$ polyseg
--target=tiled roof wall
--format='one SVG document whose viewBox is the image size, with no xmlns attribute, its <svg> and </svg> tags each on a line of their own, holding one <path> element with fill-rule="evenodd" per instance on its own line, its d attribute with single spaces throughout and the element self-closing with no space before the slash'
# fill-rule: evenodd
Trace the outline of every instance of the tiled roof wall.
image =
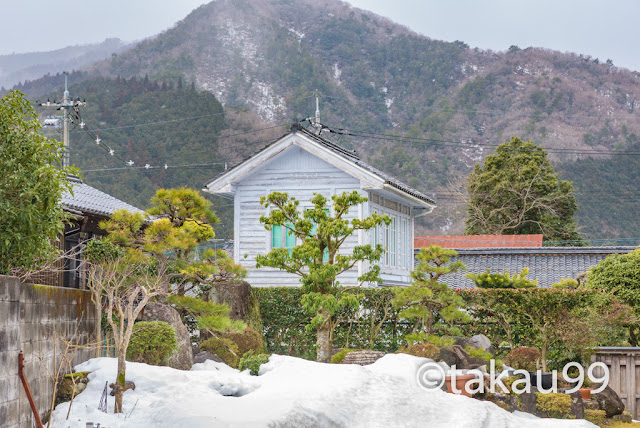
<svg viewBox="0 0 640 428">
<path fill-rule="evenodd" d="M 512 274 L 519 272 L 526 267 L 530 268 L 529 278 L 533 280 L 537 279 L 539 287 L 548 287 L 564 278 L 575 278 L 611 254 L 629 253 L 637 247 L 544 247 L 538 248 L 484 249 L 459 250 L 459 258 L 466 266 L 467 270 L 462 272 L 443 276 L 441 280 L 452 288 L 474 288 L 474 283 L 464 276 L 469 273 L 479 273 L 486 272 L 488 268 L 494 273 L 501 273 L 506 271 Z"/>
</svg>

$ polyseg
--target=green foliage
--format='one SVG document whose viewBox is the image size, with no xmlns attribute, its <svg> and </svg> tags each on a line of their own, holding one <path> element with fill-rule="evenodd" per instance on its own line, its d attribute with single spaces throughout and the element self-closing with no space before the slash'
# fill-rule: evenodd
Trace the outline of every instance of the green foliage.
<svg viewBox="0 0 640 428">
<path fill-rule="evenodd" d="M 611 255 L 590 269 L 587 276 L 587 287 L 591 289 L 599 290 L 606 293 L 611 293 L 619 299 L 633 308 L 636 314 L 640 316 L 640 249 L 637 249 L 627 254 L 617 254 Z M 625 324 L 629 329 L 632 345 L 637 347 L 638 341 L 638 326 L 635 322 L 630 321 Z"/>
<path fill-rule="evenodd" d="M 512 345 L 535 346 L 541 350 L 541 359 L 543 370 L 547 371 L 547 351 L 552 348 L 569 350 L 574 355 L 586 357 L 590 348 L 610 344 L 619 344 L 621 327 L 632 318 L 627 309 L 609 296 L 593 290 L 579 289 L 575 290 L 554 288 L 548 289 L 527 288 L 523 289 L 478 289 L 459 291 L 466 301 L 471 316 L 482 325 L 492 325 L 492 340 L 497 344 L 503 340 Z"/>
<path fill-rule="evenodd" d="M 402 348 L 397 351 L 399 353 L 403 353 L 419 357 L 428 358 L 433 360 L 437 360 L 440 354 L 440 350 L 437 346 L 432 343 L 417 343 L 412 345 Z"/>
<path fill-rule="evenodd" d="M 242 321 L 232 320 L 229 316 L 230 308 L 225 304 L 220 304 L 213 302 L 205 301 L 199 298 L 188 296 L 171 295 L 166 298 L 167 302 L 175 307 L 181 313 L 189 316 L 196 320 L 195 325 L 197 329 L 213 332 L 236 331 L 244 329 L 246 326 Z"/>
<path fill-rule="evenodd" d="M 592 409 L 584 409 L 584 419 L 598 426 L 605 426 L 607 422 L 606 414 L 606 410 Z"/>
<path fill-rule="evenodd" d="M 458 256 L 456 251 L 433 245 L 427 248 L 422 248 L 416 257 L 418 264 L 411 274 L 413 281 L 412 285 L 408 287 L 397 287 L 393 305 L 397 308 L 404 308 L 400 314 L 400 317 L 416 321 L 415 330 L 407 340 L 415 342 L 421 342 L 434 333 L 440 334 L 459 335 L 459 330 L 455 324 L 466 321 L 469 317 L 460 309 L 464 307 L 463 299 L 445 284 L 439 281 L 441 276 L 464 269 L 464 263 L 451 260 Z"/>
<path fill-rule="evenodd" d="M 536 407 L 540 412 L 545 412 L 547 416 L 551 418 L 570 419 L 574 419 L 574 416 L 570 414 L 572 399 L 570 395 L 563 393 L 553 393 L 545 394 L 536 392 Z"/>
<path fill-rule="evenodd" d="M 348 353 L 358 351 L 357 349 L 343 349 L 337 353 L 332 356 L 330 360 L 330 363 L 335 364 L 342 364 L 343 361 L 345 357 Z"/>
<path fill-rule="evenodd" d="M 131 251 L 153 255 L 156 260 L 166 266 L 169 273 L 167 277 L 167 289 L 171 288 L 178 294 L 183 295 L 190 290 L 200 294 L 209 290 L 212 283 L 216 281 L 241 279 L 246 274 L 246 270 L 233 262 L 225 251 L 207 248 L 200 252 L 197 248 L 215 237 L 212 225 L 219 220 L 211 208 L 211 202 L 206 199 L 196 190 L 185 188 L 158 189 L 151 200 L 151 206 L 145 214 L 138 212 L 131 212 L 124 209 L 115 211 L 110 219 L 100 222 L 100 227 L 107 232 L 107 240 L 114 244 L 124 247 Z"/>
<path fill-rule="evenodd" d="M 242 357 L 248 353 L 262 353 L 264 350 L 261 334 L 250 328 L 238 331 L 229 331 L 217 333 L 210 338 L 200 343 L 200 348 L 218 356 L 228 365 L 234 367 L 238 367 Z"/>
<path fill-rule="evenodd" d="M 557 283 L 552 284 L 553 289 L 554 288 L 575 289 L 579 288 L 579 282 L 576 280 L 572 278 L 562 278 L 564 279 L 560 279 Z"/>
<path fill-rule="evenodd" d="M 390 303 L 394 296 L 394 288 L 365 288 L 356 290 L 348 290 L 344 292 L 361 295 L 358 308 L 343 308 L 335 315 L 334 346 L 351 349 L 372 349 L 388 352 L 394 352 L 404 344 L 404 336 L 412 331 L 413 325 L 398 318 L 399 310 L 393 308 Z M 259 302 L 267 348 L 270 353 L 292 355 L 308 359 L 315 359 L 315 332 L 308 332 L 305 328 L 311 317 L 300 304 L 301 297 L 304 293 L 300 287 L 270 287 L 252 289 Z"/>
<path fill-rule="evenodd" d="M 87 242 L 83 250 L 84 259 L 91 263 L 107 263 L 116 261 L 119 258 L 124 256 L 125 252 L 123 248 L 105 239 L 93 239 Z"/>
<path fill-rule="evenodd" d="M 224 363 L 234 368 L 238 367 L 238 365 L 241 355 L 239 352 L 238 347 L 233 341 L 227 338 L 219 336 L 215 336 L 200 343 L 200 349 L 207 351 L 217 356 L 222 359 Z"/>
<path fill-rule="evenodd" d="M 175 331 L 171 325 L 163 321 L 139 322 L 134 325 L 133 332 L 127 350 L 127 359 L 131 361 L 144 363 L 152 365 L 164 365 L 167 359 L 177 347 L 177 341 Z"/>
<path fill-rule="evenodd" d="M 370 268 L 357 279 L 361 282 L 382 282 L 379 276 L 380 267 L 374 263 L 379 260 L 384 250 L 379 244 L 374 248 L 370 245 L 356 245 L 350 254 L 339 253 L 339 249 L 345 241 L 357 231 L 367 231 L 383 223 L 389 224 L 392 220 L 387 216 L 381 216 L 375 213 L 364 219 L 345 219 L 351 209 L 368 200 L 356 191 L 350 192 L 345 191 L 340 195 L 331 195 L 332 204 L 330 208 L 328 199 L 321 194 L 315 193 L 311 201 L 314 207 L 303 211 L 298 209 L 299 201 L 285 193 L 274 192 L 265 197 L 261 197 L 260 202 L 265 209 L 271 209 L 268 215 L 261 216 L 260 220 L 268 231 L 275 226 L 285 227 L 301 242 L 290 251 L 285 248 L 273 248 L 267 255 L 257 255 L 256 260 L 256 267 L 272 267 L 299 276 L 305 293 L 301 298 L 300 302 L 307 312 L 313 315 L 308 327 L 309 331 L 313 329 L 327 331 L 329 335 L 318 335 L 319 344 L 318 358 L 329 357 L 331 344 L 325 342 L 331 337 L 332 325 L 331 319 L 341 308 L 355 308 L 358 304 L 358 296 L 344 292 L 337 278 L 338 275 L 353 268 L 359 262 L 371 262 Z"/>
<path fill-rule="evenodd" d="M 477 287 L 484 288 L 531 288 L 537 286 L 537 281 L 532 281 L 527 278 L 529 272 L 529 268 L 523 268 L 521 272 L 513 275 L 513 276 L 506 272 L 499 274 L 492 274 L 489 269 L 484 273 L 477 274 L 471 273 L 466 275 L 466 277 L 470 278 Z"/>
<path fill-rule="evenodd" d="M 239 370 L 242 371 L 249 369 L 251 375 L 257 376 L 261 365 L 267 363 L 269 360 L 270 354 L 254 354 L 253 350 L 250 350 L 243 355 L 239 362 L 238 367 Z"/>
<path fill-rule="evenodd" d="M 494 355 L 492 353 L 481 348 L 477 348 L 472 346 L 465 346 L 465 350 L 470 357 L 476 359 L 482 360 L 488 367 L 490 363 L 490 360 L 494 359 Z M 495 367 L 502 367 L 503 362 L 499 359 L 495 359 Z"/>
<path fill-rule="evenodd" d="M 65 147 L 61 142 L 46 138 L 40 134 L 41 128 L 36 112 L 24 95 L 17 91 L 10 91 L 0 99 L 0 176 L 0 209 L 3 214 L 0 224 L 0 274 L 9 274 L 12 269 L 32 269 L 57 254 L 54 243 L 64 228 L 64 223 L 71 217 L 64 212 L 60 203 L 63 193 L 72 191 L 72 184 L 67 179 L 67 174 L 78 174 L 78 169 L 69 167 L 60 168 Z"/>
<path fill-rule="evenodd" d="M 507 365 L 515 369 L 519 369 L 533 372 L 537 369 L 537 365 L 541 357 L 540 352 L 536 347 L 519 347 L 510 351 L 507 355 L 505 362 Z"/>
<path fill-rule="evenodd" d="M 471 234 L 543 234 L 546 241 L 579 241 L 580 237 L 573 217 L 577 209 L 572 183 L 558 179 L 544 149 L 530 141 L 523 142 L 520 138 L 514 137 L 510 141 L 503 143 L 496 149 L 497 153 L 486 157 L 483 165 L 476 165 L 468 180 L 469 201 L 467 207 L 468 216 L 465 233 Z"/>
<path fill-rule="evenodd" d="M 261 333 L 249 327 L 248 327 L 243 330 L 232 331 L 221 334 L 237 345 L 239 355 L 243 355 L 248 352 L 251 351 L 257 352 L 265 350 Z"/>
<path fill-rule="evenodd" d="M 633 195 L 640 186 L 640 176 L 637 172 L 640 168 L 640 156 L 621 156 L 617 155 L 609 157 L 600 156 L 583 158 L 573 162 L 564 163 L 558 166 L 558 171 L 564 179 L 572 181 L 575 186 L 577 203 L 579 208 L 575 217 L 586 239 L 600 240 L 635 237 L 640 237 L 640 223 L 637 218 L 637 214 L 640 210 L 640 198 L 623 198 L 621 195 Z M 635 134 L 630 134 L 625 141 L 626 146 L 625 150 L 636 153 L 640 148 L 640 137 Z M 640 241 L 626 241 L 625 245 L 638 245 Z M 606 245 L 620 245 L 612 241 Z M 599 144 L 596 140 L 593 144 Z"/>
<path fill-rule="evenodd" d="M 637 249 L 627 254 L 616 254 L 610 255 L 605 259 L 590 269 L 587 278 L 587 287 L 613 293 L 623 301 L 629 304 L 640 312 L 640 249 Z"/>
</svg>

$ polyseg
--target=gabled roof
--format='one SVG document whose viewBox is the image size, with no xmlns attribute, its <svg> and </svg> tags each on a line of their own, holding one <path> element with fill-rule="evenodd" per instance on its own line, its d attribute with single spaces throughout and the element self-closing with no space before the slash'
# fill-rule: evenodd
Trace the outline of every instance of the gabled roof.
<svg viewBox="0 0 640 428">
<path fill-rule="evenodd" d="M 355 167 L 364 174 L 376 179 L 380 182 L 382 186 L 389 186 L 397 190 L 418 200 L 423 204 L 432 207 L 436 205 L 434 199 L 414 189 L 397 179 L 383 172 L 361 160 L 355 151 L 348 150 L 299 126 L 294 130 L 273 141 L 251 156 L 239 163 L 229 170 L 224 172 L 218 177 L 205 184 L 205 191 L 211 192 L 213 188 L 224 183 L 244 168 L 249 168 L 251 161 L 262 156 L 270 157 L 280 152 L 269 153 L 276 146 L 286 140 L 290 135 L 298 135 L 307 141 L 315 144 L 322 149 L 345 162 Z M 227 192 L 213 190 L 214 193 L 229 193 Z"/>
<path fill-rule="evenodd" d="M 538 279 L 538 286 L 546 288 L 564 278 L 575 278 L 579 275 L 598 263 L 609 255 L 628 253 L 638 247 L 627 246 L 603 247 L 551 247 L 529 248 L 502 248 L 462 249 L 457 251 L 459 255 L 458 260 L 464 262 L 467 271 L 442 276 L 441 281 L 453 288 L 473 288 L 474 284 L 471 279 L 464 277 L 469 273 L 482 273 L 490 269 L 492 273 L 502 273 L 506 271 L 512 274 L 519 272 L 526 267 L 530 269 L 528 278 L 532 280 Z"/>
<path fill-rule="evenodd" d="M 73 196 L 69 193 L 63 194 L 61 201 L 62 208 L 77 214 L 93 214 L 108 217 L 115 211 L 123 208 L 133 212 L 143 212 L 140 209 L 92 187 L 84 183 L 77 177 L 67 177 L 73 184 Z"/>
<path fill-rule="evenodd" d="M 528 235 L 452 235 L 430 236 L 416 236 L 414 239 L 414 248 L 420 248 L 435 245 L 445 248 L 455 249 L 468 248 L 503 248 L 526 247 L 542 247 L 543 234 L 532 234 Z"/>
</svg>

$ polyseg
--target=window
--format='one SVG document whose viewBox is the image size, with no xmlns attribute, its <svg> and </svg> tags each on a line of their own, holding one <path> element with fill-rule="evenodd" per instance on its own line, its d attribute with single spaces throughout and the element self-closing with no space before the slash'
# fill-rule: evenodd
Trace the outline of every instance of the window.
<svg viewBox="0 0 640 428">
<path fill-rule="evenodd" d="M 405 268 L 406 248 L 405 244 L 407 239 L 406 229 L 407 219 L 401 219 L 401 226 L 399 234 L 400 235 L 399 256 L 399 264 L 398 262 L 400 268 Z"/>
<path fill-rule="evenodd" d="M 389 240 L 388 244 L 387 249 L 390 255 L 390 261 L 389 265 L 392 267 L 396 267 L 397 263 L 397 258 L 396 260 L 397 252 L 397 237 L 396 233 L 397 229 L 397 216 L 391 216 L 392 220 L 389 227 Z"/>
<path fill-rule="evenodd" d="M 286 226 L 273 226 L 272 233 L 272 248 L 285 248 L 289 250 L 289 254 L 292 254 L 292 250 L 295 245 L 295 236 Z M 292 226 L 291 222 L 286 225 Z"/>
<path fill-rule="evenodd" d="M 329 255 L 328 250 L 329 249 L 325 248 L 322 261 L 325 263 L 329 261 Z M 316 230 L 317 226 L 314 222 L 313 228 L 312 226 L 311 233 L 312 235 L 316 234 Z M 323 210 L 328 216 L 329 214 L 329 209 L 325 209 Z"/>
<path fill-rule="evenodd" d="M 414 257 L 412 251 L 413 237 L 411 231 L 411 225 L 410 220 L 407 220 L 405 225 L 406 229 L 406 240 L 405 244 L 406 248 L 406 258 L 405 267 L 408 271 L 413 269 L 413 261 Z"/>
<path fill-rule="evenodd" d="M 385 265 L 389 266 L 390 264 L 390 252 L 388 247 L 389 239 L 389 235 L 390 229 L 389 225 L 383 224 L 383 242 L 381 243 L 383 247 L 386 251 L 385 252 Z"/>
</svg>

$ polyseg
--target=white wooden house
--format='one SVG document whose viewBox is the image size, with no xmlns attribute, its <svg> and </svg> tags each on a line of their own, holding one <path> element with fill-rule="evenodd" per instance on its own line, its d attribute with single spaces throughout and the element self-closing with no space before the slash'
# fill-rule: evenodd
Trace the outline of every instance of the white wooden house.
<svg viewBox="0 0 640 428">
<path fill-rule="evenodd" d="M 248 270 L 248 282 L 254 286 L 293 286 L 300 285 L 298 277 L 276 269 L 255 267 L 256 255 L 266 253 L 274 247 L 291 247 L 296 244 L 280 227 L 268 232 L 259 221 L 260 216 L 268 213 L 258 200 L 274 191 L 285 192 L 299 200 L 301 209 L 311 205 L 310 201 L 314 193 L 319 193 L 327 197 L 347 191 L 356 190 L 370 200 L 350 212 L 348 218 L 363 218 L 374 212 L 389 215 L 393 223 L 367 232 L 360 231 L 344 243 L 339 252 L 348 253 L 357 244 L 380 243 L 387 249 L 381 261 L 381 276 L 385 285 L 405 285 L 410 283 L 409 274 L 413 266 L 414 218 L 431 212 L 436 203 L 430 198 L 363 162 L 355 152 L 347 150 L 303 128 L 299 127 L 273 142 L 243 162 L 206 184 L 204 191 L 234 199 L 234 259 Z M 358 276 L 369 266 L 361 262 L 356 268 L 341 275 L 339 279 L 342 285 L 356 285 Z"/>
</svg>

